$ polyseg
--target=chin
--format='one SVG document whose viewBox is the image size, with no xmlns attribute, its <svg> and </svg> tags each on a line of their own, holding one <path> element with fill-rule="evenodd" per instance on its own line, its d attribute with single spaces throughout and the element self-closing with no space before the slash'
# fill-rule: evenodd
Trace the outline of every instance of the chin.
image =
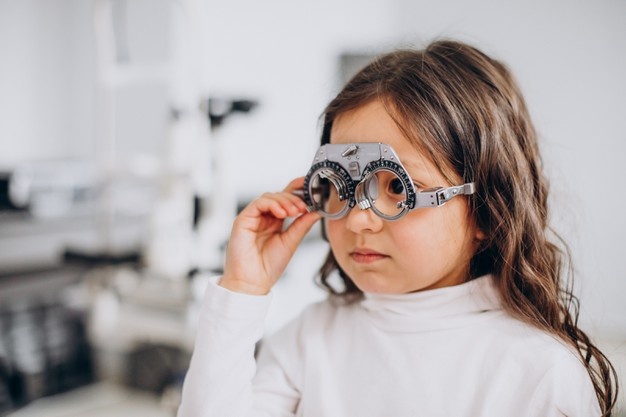
<svg viewBox="0 0 626 417">
<path fill-rule="evenodd" d="M 402 292 L 400 289 L 391 287 L 388 285 L 387 278 L 384 283 L 377 280 L 352 280 L 355 284 L 361 291 L 365 293 L 378 294 L 398 294 Z"/>
</svg>

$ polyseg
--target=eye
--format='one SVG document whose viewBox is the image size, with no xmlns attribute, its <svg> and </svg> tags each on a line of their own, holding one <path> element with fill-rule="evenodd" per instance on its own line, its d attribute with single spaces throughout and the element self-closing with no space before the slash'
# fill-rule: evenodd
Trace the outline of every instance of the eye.
<svg viewBox="0 0 626 417">
<path fill-rule="evenodd" d="M 397 178 L 394 179 L 389 182 L 389 189 L 392 193 L 397 194 L 403 194 L 405 190 L 404 186 L 401 180 Z"/>
</svg>

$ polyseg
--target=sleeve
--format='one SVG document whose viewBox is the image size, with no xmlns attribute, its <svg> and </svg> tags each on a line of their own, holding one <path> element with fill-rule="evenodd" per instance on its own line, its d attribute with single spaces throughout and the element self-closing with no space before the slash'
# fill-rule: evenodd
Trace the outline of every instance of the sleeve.
<svg viewBox="0 0 626 417">
<path fill-rule="evenodd" d="M 302 375 L 301 373 L 304 361 L 302 354 L 303 350 L 301 338 L 299 337 L 302 317 L 301 315 L 274 334 L 263 340 L 260 347 L 258 357 L 258 370 L 254 380 L 254 387 L 255 403 L 257 407 L 273 417 L 284 417 L 293 416 L 298 406 L 301 396 L 300 390 Z"/>
<path fill-rule="evenodd" d="M 530 403 L 531 417 L 600 417 L 602 413 L 589 374 L 584 366 L 574 353 L 569 351 L 564 355 L 558 357 L 537 386 L 533 397 Z"/>
<path fill-rule="evenodd" d="M 204 298 L 200 313 L 194 349 L 183 387 L 181 401 L 177 417 L 230 417 L 291 416 L 293 410 L 283 409 L 293 404 L 294 393 L 284 382 L 279 365 L 270 357 L 266 358 L 264 366 L 268 368 L 264 374 L 276 378 L 265 378 L 261 389 L 254 389 L 253 382 L 256 373 L 255 346 L 263 335 L 265 318 L 271 302 L 271 295 L 263 296 L 253 296 L 232 292 L 214 283 L 209 283 Z M 276 413 L 277 409 L 282 407 L 283 411 Z"/>
</svg>

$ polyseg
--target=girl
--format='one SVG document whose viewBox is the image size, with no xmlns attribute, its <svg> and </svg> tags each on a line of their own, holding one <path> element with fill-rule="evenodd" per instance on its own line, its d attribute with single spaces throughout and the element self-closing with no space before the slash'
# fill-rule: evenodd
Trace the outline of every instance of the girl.
<svg viewBox="0 0 626 417">
<path fill-rule="evenodd" d="M 321 143 L 345 148 L 343 156 L 381 142 L 395 152 L 411 183 L 361 183 L 361 202 L 337 216 L 326 216 L 322 223 L 331 249 L 320 273 L 320 283 L 330 291 L 329 300 L 309 307 L 295 320 L 263 343 L 255 361 L 255 344 L 262 337 L 264 317 L 271 299 L 270 291 L 308 230 L 322 216 L 312 206 L 324 212 L 338 195 L 327 194 L 323 203 L 308 195 L 308 207 L 294 192 L 306 185 L 303 178 L 292 181 L 283 192 L 264 194 L 242 211 L 234 223 L 221 279 L 207 288 L 194 352 L 185 383 L 179 417 L 218 416 L 565 416 L 573 417 L 610 416 L 616 397 L 616 377 L 611 364 L 576 324 L 575 299 L 561 278 L 565 255 L 552 241 L 548 221 L 547 183 L 542 173 L 536 135 L 520 91 L 506 67 L 476 49 L 460 42 L 437 41 L 420 51 L 403 50 L 384 55 L 358 73 L 326 108 Z M 432 208 L 419 208 L 402 201 L 390 207 L 403 208 L 398 219 L 390 220 L 375 207 L 383 196 L 416 192 L 417 201 L 434 187 L 467 191 L 449 195 Z M 323 170 L 318 186 L 332 175 Z M 285 229 L 282 224 L 289 216 L 296 219 Z"/>
</svg>

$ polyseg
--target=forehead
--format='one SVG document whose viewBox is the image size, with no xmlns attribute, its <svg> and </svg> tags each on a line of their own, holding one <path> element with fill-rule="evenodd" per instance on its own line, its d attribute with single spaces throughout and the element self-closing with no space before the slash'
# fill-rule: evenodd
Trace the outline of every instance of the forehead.
<svg viewBox="0 0 626 417">
<path fill-rule="evenodd" d="M 429 180 L 441 182 L 444 176 L 431 160 L 424 153 L 419 151 L 407 138 L 387 111 L 383 103 L 379 101 L 374 101 L 355 109 L 341 114 L 334 120 L 330 137 L 330 143 L 337 144 L 360 142 L 382 142 L 388 144 L 395 150 L 403 164 L 414 179 L 422 178 Z"/>
</svg>

